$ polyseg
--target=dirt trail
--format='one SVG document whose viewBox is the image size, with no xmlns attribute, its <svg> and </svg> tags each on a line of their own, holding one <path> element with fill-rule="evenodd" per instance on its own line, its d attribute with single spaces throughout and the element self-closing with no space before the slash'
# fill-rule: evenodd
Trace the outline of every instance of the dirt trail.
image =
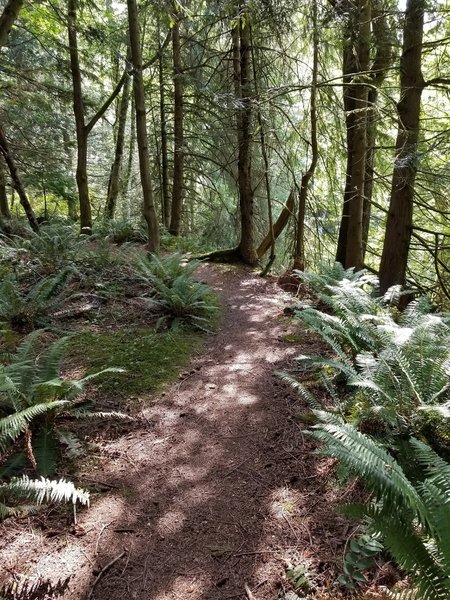
<svg viewBox="0 0 450 600">
<path fill-rule="evenodd" d="M 341 555 L 345 523 L 331 511 L 336 499 L 332 486 L 319 472 L 323 465 L 312 457 L 292 416 L 292 398 L 289 391 L 272 375 L 275 369 L 286 368 L 300 349 L 283 341 L 288 325 L 281 315 L 287 298 L 273 283 L 262 280 L 253 274 L 224 270 L 204 265 L 198 275 L 221 295 L 225 314 L 219 330 L 192 363 L 187 373 L 143 413 L 148 426 L 109 443 L 93 477 L 111 486 L 111 491 L 94 497 L 92 508 L 81 515 L 80 524 L 87 533 L 83 537 L 54 541 L 33 530 L 28 541 L 36 545 L 36 555 L 27 572 L 73 577 L 63 598 L 87 598 L 98 570 L 125 550 L 125 555 L 101 577 L 91 597 L 97 600 L 137 599 L 142 600 L 219 600 L 247 598 L 244 586 L 248 585 L 257 600 L 275 600 L 282 586 L 287 585 L 285 565 L 306 563 L 321 581 L 331 578 L 329 559 L 334 549 Z M 10 551 L 19 555 L 24 540 L 11 540 Z"/>
</svg>

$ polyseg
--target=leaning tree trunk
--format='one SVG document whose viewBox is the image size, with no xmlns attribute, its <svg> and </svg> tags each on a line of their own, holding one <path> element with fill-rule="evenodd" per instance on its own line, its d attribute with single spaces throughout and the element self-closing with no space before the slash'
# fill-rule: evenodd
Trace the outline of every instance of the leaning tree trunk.
<svg viewBox="0 0 450 600">
<path fill-rule="evenodd" d="M 82 91 L 82 82 L 78 51 L 77 28 L 77 0 L 68 0 L 68 38 L 73 91 L 73 109 L 75 120 L 77 144 L 77 156 L 76 179 L 79 195 L 80 217 L 80 223 L 81 233 L 90 234 L 92 230 L 92 221 L 91 208 L 89 194 L 87 170 L 88 148 L 88 133 L 86 129 L 85 122 L 84 102 Z"/>
<path fill-rule="evenodd" d="M 254 214 L 254 200 L 251 182 L 251 144 L 252 140 L 251 127 L 252 109 L 250 95 L 250 67 L 251 49 L 250 44 L 249 23 L 240 18 L 238 23 L 233 30 L 233 59 L 236 96 L 240 105 L 237 110 L 238 158 L 238 178 L 241 232 L 241 237 L 238 249 L 243 261 L 251 265 L 255 265 L 258 259 L 255 247 Z"/>
<path fill-rule="evenodd" d="M 150 252 L 159 252 L 159 226 L 154 204 L 152 184 L 149 160 L 149 155 L 146 116 L 145 98 L 142 65 L 142 60 L 140 34 L 136 0 L 127 0 L 128 12 L 129 35 L 133 70 L 133 84 L 136 118 L 136 129 L 141 182 L 143 194 L 143 214 L 147 224 L 148 232 L 148 248 Z"/>
<path fill-rule="evenodd" d="M 111 169 L 108 185 L 107 197 L 105 206 L 104 217 L 109 220 L 114 218 L 120 187 L 120 178 L 122 167 L 125 139 L 125 133 L 130 93 L 130 79 L 127 75 L 124 85 L 120 102 L 117 122 L 116 143 L 114 160 Z"/>
<path fill-rule="evenodd" d="M 272 230 L 267 234 L 258 247 L 257 252 L 258 258 L 262 258 L 271 247 L 274 239 L 276 240 L 281 234 L 285 228 L 290 218 L 294 211 L 295 205 L 295 191 L 291 189 L 288 199 L 279 216 L 273 225 Z"/>
<path fill-rule="evenodd" d="M 172 195 L 171 210 L 171 218 L 169 228 L 169 233 L 173 235 L 178 236 L 180 232 L 184 186 L 183 175 L 184 157 L 183 121 L 184 117 L 183 100 L 183 88 L 180 34 L 180 19 L 178 15 L 175 15 L 172 33 L 173 61 L 174 101 L 174 145 Z"/>
<path fill-rule="evenodd" d="M 421 69 L 424 19 L 424 0 L 407 0 L 403 38 L 402 55 L 400 65 L 400 99 L 397 105 L 399 125 L 396 143 L 396 152 L 389 207 L 379 275 L 380 279 L 380 294 L 385 293 L 393 284 L 405 285 L 407 264 L 412 231 L 414 194 L 418 160 L 417 149 L 419 138 L 421 97 L 424 86 L 424 81 Z"/>
<path fill-rule="evenodd" d="M 13 185 L 19 196 L 20 202 L 24 210 L 30 225 L 34 232 L 39 232 L 39 226 L 35 215 L 28 198 L 24 187 L 20 178 L 16 164 L 11 152 L 2 126 L 0 124 L 0 151 L 8 167 L 10 175 Z"/>
</svg>

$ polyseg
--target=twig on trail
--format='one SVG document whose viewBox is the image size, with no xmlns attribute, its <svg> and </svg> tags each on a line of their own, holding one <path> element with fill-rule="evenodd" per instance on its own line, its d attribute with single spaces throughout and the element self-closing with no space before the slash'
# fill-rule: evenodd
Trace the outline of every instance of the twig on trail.
<svg viewBox="0 0 450 600">
<path fill-rule="evenodd" d="M 233 554 L 233 558 L 237 558 L 239 557 L 256 555 L 271 554 L 275 554 L 281 551 L 277 550 L 275 550 L 269 551 L 271 550 L 267 551 L 252 551 Z"/>
<path fill-rule="evenodd" d="M 96 586 L 100 580 L 109 569 L 124 556 L 127 552 L 125 550 L 117 556 L 104 566 L 100 571 L 96 578 L 86 599 L 87 600 L 91 600 L 92 597 Z"/>
<path fill-rule="evenodd" d="M 106 528 L 114 522 L 115 521 L 111 521 L 111 522 L 104 524 L 101 528 L 99 533 L 97 537 L 94 554 L 94 556 L 98 554 L 99 544 L 100 539 L 103 532 Z"/>
<path fill-rule="evenodd" d="M 246 596 L 248 600 L 256 600 L 247 583 L 245 583 L 244 586 Z"/>
</svg>

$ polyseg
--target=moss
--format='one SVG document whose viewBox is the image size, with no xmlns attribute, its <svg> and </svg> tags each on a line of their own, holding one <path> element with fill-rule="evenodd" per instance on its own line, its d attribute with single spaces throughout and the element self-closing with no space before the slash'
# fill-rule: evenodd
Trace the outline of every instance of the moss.
<svg viewBox="0 0 450 600">
<path fill-rule="evenodd" d="M 163 384 L 174 380 L 180 371 L 187 363 L 193 352 L 198 348 L 203 337 L 202 335 L 180 330 L 158 333 L 148 329 L 123 329 L 113 332 L 76 334 L 71 340 L 70 353 L 71 362 L 83 368 L 86 374 L 92 373 L 110 367 L 119 367 L 125 369 L 126 373 L 108 373 L 96 379 L 97 387 L 107 394 L 122 397 L 157 392 Z"/>
</svg>

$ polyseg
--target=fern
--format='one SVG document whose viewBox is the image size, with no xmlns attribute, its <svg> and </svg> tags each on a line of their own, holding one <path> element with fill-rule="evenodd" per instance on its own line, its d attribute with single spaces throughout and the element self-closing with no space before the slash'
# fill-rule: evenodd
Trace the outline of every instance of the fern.
<svg viewBox="0 0 450 600">
<path fill-rule="evenodd" d="M 450 593 L 450 466 L 429 447 L 418 439 L 412 439 L 410 443 L 415 455 L 425 470 L 425 478 L 412 481 L 393 457 L 370 437 L 359 432 L 352 426 L 334 415 L 317 412 L 323 423 L 314 427 L 310 434 L 323 444 L 322 452 L 336 458 L 361 480 L 374 495 L 373 501 L 362 509 L 361 515 L 369 521 L 369 531 L 380 536 L 385 547 L 401 567 L 411 575 L 415 594 L 422 600 L 443 600 L 448 598 Z"/>
<path fill-rule="evenodd" d="M 194 328 L 205 331 L 209 331 L 211 321 L 217 313 L 218 309 L 211 289 L 206 285 L 194 280 L 192 276 L 200 263 L 196 261 L 187 262 L 179 253 L 162 257 L 152 256 L 148 259 L 136 258 L 137 267 L 142 279 L 149 285 L 152 291 L 152 296 L 143 298 L 149 307 L 163 313 L 164 320 L 168 320 L 172 326 L 182 325 L 186 324 Z"/>
<path fill-rule="evenodd" d="M 30 479 L 26 474 L 20 477 L 13 478 L 7 483 L 0 484 L 0 495 L 3 497 L 9 497 L 29 499 L 38 504 L 45 502 L 71 502 L 74 504 L 79 503 L 83 505 L 89 506 L 89 493 L 81 489 L 75 487 L 74 484 L 63 479 L 57 480 L 52 480 L 42 477 L 39 479 Z"/>
</svg>

